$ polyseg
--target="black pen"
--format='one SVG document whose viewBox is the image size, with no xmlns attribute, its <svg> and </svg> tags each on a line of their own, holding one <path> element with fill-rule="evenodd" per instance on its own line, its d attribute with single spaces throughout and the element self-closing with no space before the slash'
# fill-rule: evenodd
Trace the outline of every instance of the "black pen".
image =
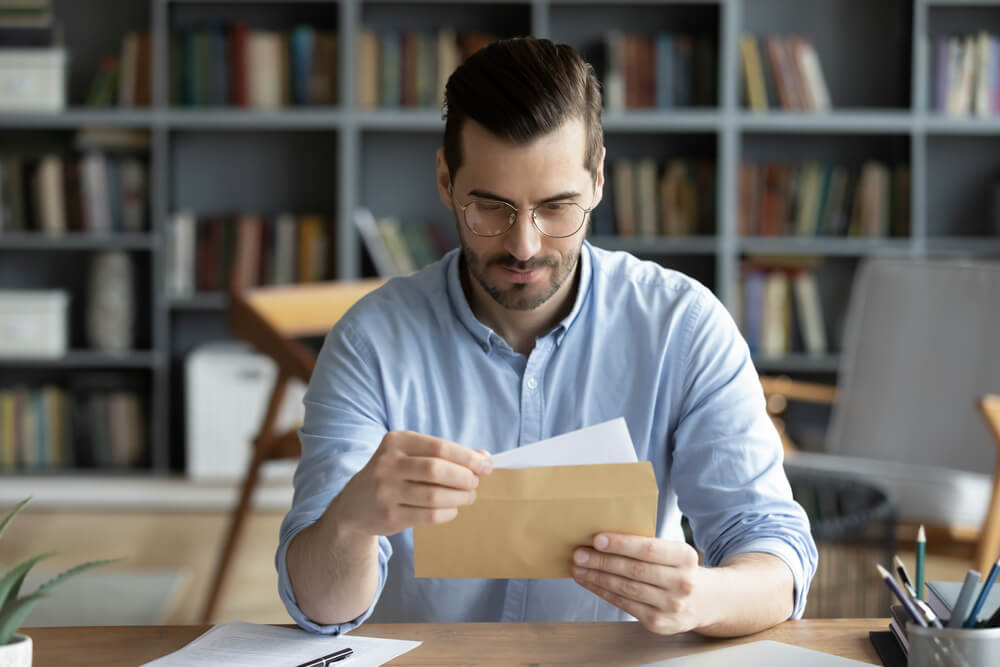
<svg viewBox="0 0 1000 667">
<path fill-rule="evenodd" d="M 353 655 L 353 650 L 350 648 L 345 648 L 315 659 L 301 664 L 296 667 L 326 667 L 331 664 L 345 660 Z"/>
<path fill-rule="evenodd" d="M 1000 606 L 994 613 L 986 623 L 985 627 L 990 628 L 1000 628 Z"/>
</svg>

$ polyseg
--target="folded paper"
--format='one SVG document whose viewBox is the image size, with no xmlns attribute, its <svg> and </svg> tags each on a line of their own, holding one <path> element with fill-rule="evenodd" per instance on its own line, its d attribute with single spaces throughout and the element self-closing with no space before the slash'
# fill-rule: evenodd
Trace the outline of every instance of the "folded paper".
<svg viewBox="0 0 1000 667">
<path fill-rule="evenodd" d="M 538 579 L 571 577 L 573 549 L 590 543 L 598 532 L 613 532 L 651 537 L 655 535 L 658 489 L 651 463 L 646 462 L 540 467 L 521 469 L 497 469 L 480 480 L 476 502 L 460 509 L 457 518 L 447 523 L 413 528 L 415 577 L 453 577 Z"/>
</svg>

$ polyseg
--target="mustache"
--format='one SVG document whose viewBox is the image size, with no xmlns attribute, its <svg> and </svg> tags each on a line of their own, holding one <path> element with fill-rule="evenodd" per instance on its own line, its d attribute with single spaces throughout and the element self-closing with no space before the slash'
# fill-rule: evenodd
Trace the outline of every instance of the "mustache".
<svg viewBox="0 0 1000 667">
<path fill-rule="evenodd" d="M 555 260 L 544 258 L 533 258 L 529 260 L 521 261 L 508 254 L 494 256 L 488 260 L 487 266 L 498 265 L 505 268 L 523 271 L 527 271 L 545 267 L 555 267 L 557 263 Z"/>
</svg>

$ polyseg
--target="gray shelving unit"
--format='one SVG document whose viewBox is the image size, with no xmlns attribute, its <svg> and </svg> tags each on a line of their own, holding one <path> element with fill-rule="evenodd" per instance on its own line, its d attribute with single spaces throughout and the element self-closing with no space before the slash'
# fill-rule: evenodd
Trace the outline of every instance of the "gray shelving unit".
<svg viewBox="0 0 1000 667">
<path fill-rule="evenodd" d="M 609 154 L 665 158 L 691 153 L 716 159 L 716 234 L 698 238 L 593 238 L 598 245 L 626 250 L 690 272 L 713 288 L 727 306 L 735 306 L 740 261 L 745 255 L 820 256 L 831 268 L 832 284 L 823 293 L 824 304 L 834 310 L 843 303 L 856 262 L 867 256 L 1000 255 L 1000 241 L 990 219 L 990 185 L 1000 174 L 1000 119 L 945 118 L 929 111 L 929 43 L 934 35 L 1000 28 L 1000 1 L 888 0 L 680 0 L 676 1 L 530 0 L 520 2 L 371 0 L 151 0 L 123 5 L 117 0 L 54 0 L 72 57 L 69 110 L 56 114 L 0 113 L 0 151 L 91 125 L 145 129 L 150 132 L 151 233 L 116 237 L 69 235 L 58 239 L 0 235 L 0 284 L 38 284 L 75 279 L 80 270 L 23 275 L 26 263 L 74 263 L 73 257 L 104 248 L 123 248 L 140 256 L 143 347 L 125 358 L 106 358 L 80 349 L 61 361 L 1 360 L 0 373 L 10 378 L 108 368 L 148 374 L 152 474 L 165 474 L 179 467 L 183 428 L 181 364 L 185 354 L 200 341 L 226 336 L 224 294 L 204 294 L 178 301 L 165 294 L 165 223 L 172 212 L 184 208 L 202 214 L 243 208 L 269 215 L 280 210 L 317 211 L 337 218 L 337 277 L 358 278 L 364 265 L 350 213 L 358 205 L 416 221 L 447 216 L 437 200 L 432 164 L 443 126 L 438 110 L 356 108 L 356 44 L 361 26 L 429 31 L 443 26 L 542 36 L 584 47 L 613 27 L 628 31 L 699 31 L 718 39 L 718 105 L 712 108 L 607 113 L 604 121 Z M 339 33 L 339 106 L 267 112 L 224 108 L 177 108 L 168 103 L 168 35 L 184 26 L 246 18 L 253 26 L 287 28 L 301 19 Z M 740 238 L 737 233 L 739 164 L 745 159 L 797 160 L 814 157 L 858 161 L 869 156 L 905 160 L 911 165 L 911 235 L 906 239 Z M 836 108 L 831 113 L 749 112 L 742 104 L 738 39 L 743 34 L 801 34 L 816 44 Z M 125 32 L 148 27 L 153 33 L 153 105 L 150 109 L 96 110 L 78 107 L 101 55 L 117 52 Z M 837 369 L 837 356 L 797 356 L 758 360 L 761 370 L 831 376 Z"/>
</svg>

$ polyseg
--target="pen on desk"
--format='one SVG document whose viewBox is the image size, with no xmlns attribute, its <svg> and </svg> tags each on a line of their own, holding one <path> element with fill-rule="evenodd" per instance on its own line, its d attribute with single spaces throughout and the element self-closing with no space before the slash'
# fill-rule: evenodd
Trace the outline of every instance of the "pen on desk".
<svg viewBox="0 0 1000 667">
<path fill-rule="evenodd" d="M 331 664 L 345 660 L 353 655 L 353 650 L 350 648 L 344 648 L 329 654 L 301 664 L 296 667 L 326 667 Z"/>
<path fill-rule="evenodd" d="M 1000 558 L 992 566 L 973 607 L 968 617 L 963 624 L 963 628 L 973 628 L 976 624 L 979 614 L 986 601 L 990 590 L 997 577 L 1000 566 Z"/>
<path fill-rule="evenodd" d="M 926 537 L 925 526 L 921 524 L 918 531 L 916 546 L 916 582 L 915 589 L 918 599 L 924 600 L 924 588 L 925 574 L 924 569 L 925 563 Z"/>
<path fill-rule="evenodd" d="M 876 564 L 879 574 L 913 620 L 915 622 L 923 627 L 928 627 L 928 622 L 919 609 L 915 606 L 907 593 L 902 590 L 888 571 L 878 563 Z"/>
<path fill-rule="evenodd" d="M 966 618 L 973 600 L 973 595 L 977 585 L 981 579 L 981 575 L 978 571 L 970 569 L 967 573 L 955 603 L 953 606 L 951 616 L 947 627 L 956 628 L 960 628 L 963 624 Z"/>
<path fill-rule="evenodd" d="M 901 582 L 912 589 L 913 587 L 913 583 L 909 576 L 904 564 L 897 554 L 894 558 L 897 572 Z"/>
</svg>

